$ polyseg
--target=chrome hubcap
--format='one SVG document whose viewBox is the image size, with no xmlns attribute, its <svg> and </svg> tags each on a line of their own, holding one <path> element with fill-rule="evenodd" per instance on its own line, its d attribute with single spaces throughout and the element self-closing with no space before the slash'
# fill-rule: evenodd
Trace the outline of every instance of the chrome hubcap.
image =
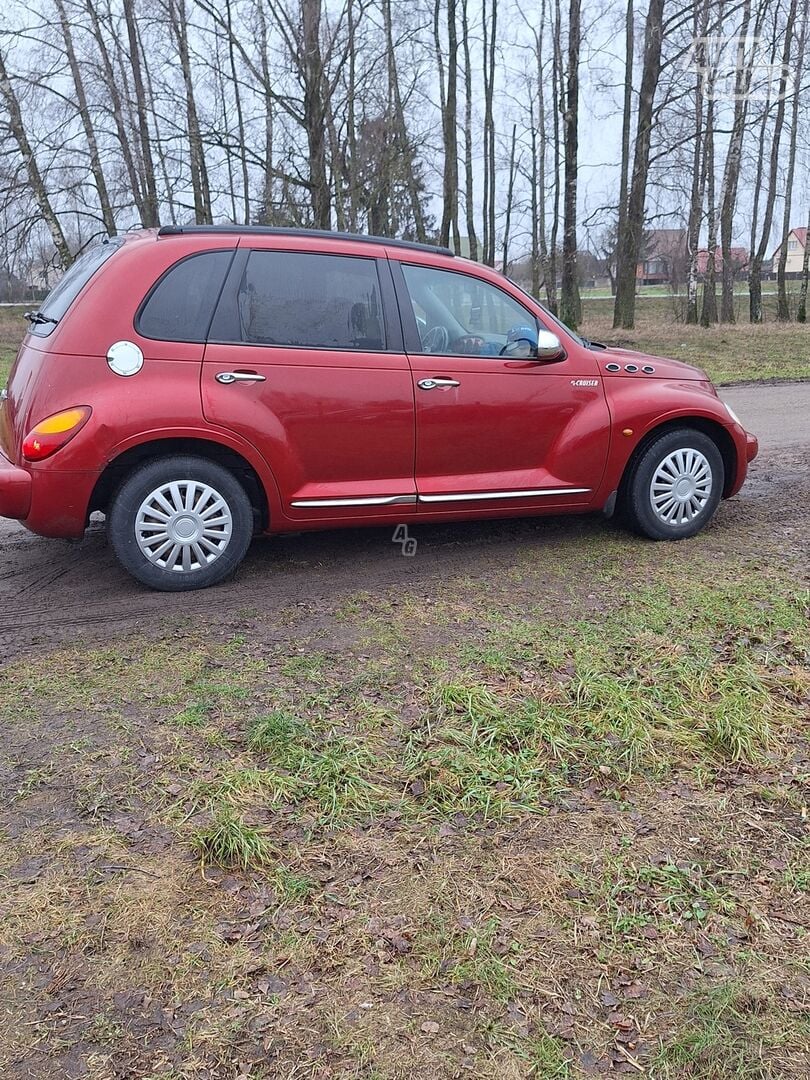
<svg viewBox="0 0 810 1080">
<path fill-rule="evenodd" d="M 209 565 L 222 555 L 230 542 L 233 524 L 231 512 L 224 498 L 209 485 L 193 480 L 177 480 L 163 485 L 151 492 L 143 501 L 136 515 L 135 533 L 138 546 L 143 555 L 153 564 L 164 570 L 180 573 L 195 571 Z"/>
<path fill-rule="evenodd" d="M 709 460 L 700 452 L 690 448 L 675 450 L 660 462 L 650 484 L 650 496 L 652 508 L 661 521 L 670 525 L 688 524 L 702 513 L 711 496 L 713 479 Z"/>
</svg>

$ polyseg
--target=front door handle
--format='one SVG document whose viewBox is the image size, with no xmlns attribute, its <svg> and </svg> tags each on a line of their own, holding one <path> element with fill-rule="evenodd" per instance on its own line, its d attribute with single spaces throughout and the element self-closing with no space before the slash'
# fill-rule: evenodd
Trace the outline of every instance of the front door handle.
<svg viewBox="0 0 810 1080">
<path fill-rule="evenodd" d="M 433 377 L 419 380 L 417 384 L 421 390 L 430 390 L 435 388 L 450 387 L 458 387 L 461 383 L 457 380 L 446 377 Z"/>
<path fill-rule="evenodd" d="M 266 377 L 255 372 L 243 371 L 224 371 L 215 375 L 216 381 L 226 385 L 238 382 L 257 382 L 266 381 Z"/>
</svg>

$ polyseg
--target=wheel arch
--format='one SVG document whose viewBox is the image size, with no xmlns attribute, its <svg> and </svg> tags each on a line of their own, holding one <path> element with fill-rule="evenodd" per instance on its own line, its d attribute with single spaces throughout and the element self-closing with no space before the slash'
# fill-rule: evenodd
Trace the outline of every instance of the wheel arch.
<svg viewBox="0 0 810 1080">
<path fill-rule="evenodd" d="M 267 493 L 260 477 L 253 465 L 239 452 L 219 442 L 198 437 L 166 437 L 144 441 L 128 448 L 108 462 L 95 484 L 88 508 L 88 515 L 94 511 L 106 512 L 112 495 L 127 475 L 138 465 L 152 459 L 186 454 L 208 459 L 228 469 L 244 488 L 253 509 L 256 532 L 265 531 L 269 527 L 270 511 Z"/>
<path fill-rule="evenodd" d="M 638 443 L 625 466 L 618 489 L 618 498 L 621 502 L 631 478 L 636 463 L 655 439 L 671 431 L 683 428 L 692 428 L 704 434 L 714 442 L 722 457 L 724 469 L 724 478 L 723 499 L 734 490 L 738 465 L 736 449 L 731 435 L 723 425 L 706 417 L 686 415 L 674 418 L 657 425 L 649 430 Z"/>
</svg>

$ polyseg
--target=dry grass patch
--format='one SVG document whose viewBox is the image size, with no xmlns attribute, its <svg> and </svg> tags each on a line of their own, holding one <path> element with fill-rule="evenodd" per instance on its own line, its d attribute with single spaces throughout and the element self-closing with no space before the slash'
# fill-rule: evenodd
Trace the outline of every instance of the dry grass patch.
<svg viewBox="0 0 810 1080">
<path fill-rule="evenodd" d="M 423 610 L 385 595 L 342 604 L 334 628 L 292 609 L 281 613 L 295 646 L 262 644 L 249 619 L 243 634 L 223 639 L 196 622 L 159 643 L 134 637 L 99 650 L 72 648 L 0 668 L 0 714 L 6 747 L 0 825 L 5 829 L 5 1015 L 29 1018 L 39 1047 L 33 1052 L 12 1032 L 4 1036 L 4 1074 L 14 1078 L 44 1063 L 52 1076 L 78 1068 L 149 1078 L 299 1077 L 322 1078 L 578 1077 L 627 1071 L 672 1076 L 744 1054 L 775 1076 L 799 1080 L 808 1054 L 805 898 L 808 674 L 807 598 L 787 576 L 734 563 L 638 568 L 639 582 L 621 581 L 602 551 L 584 610 L 573 594 L 531 600 L 508 579 L 485 594 L 473 583 L 447 581 Z M 746 1008 L 736 997 L 709 1016 L 719 987 L 761 986 L 762 1003 L 746 1036 Z"/>
<path fill-rule="evenodd" d="M 742 314 L 739 323 L 706 328 L 688 325 L 678 319 L 679 301 L 662 298 L 640 302 L 637 306 L 636 327 L 632 330 L 612 329 L 612 305 L 604 302 L 585 302 L 582 332 L 586 337 L 612 345 L 676 359 L 701 367 L 719 384 L 776 379 L 810 379 L 810 330 L 806 324 L 769 322 L 757 325 L 750 325 Z"/>
</svg>

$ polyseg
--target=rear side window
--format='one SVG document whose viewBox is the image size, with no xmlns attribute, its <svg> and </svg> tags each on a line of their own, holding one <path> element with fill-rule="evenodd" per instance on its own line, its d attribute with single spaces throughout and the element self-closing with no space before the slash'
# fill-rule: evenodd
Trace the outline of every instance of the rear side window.
<svg viewBox="0 0 810 1080">
<path fill-rule="evenodd" d="M 238 291 L 238 311 L 241 341 L 254 344 L 363 351 L 384 351 L 386 343 L 379 277 L 375 259 L 321 254 L 272 251 L 252 251 Z"/>
<path fill-rule="evenodd" d="M 143 303 L 135 321 L 136 329 L 143 337 L 167 341 L 204 342 L 223 283 L 233 255 L 233 249 L 199 253 L 187 257 L 174 265 L 160 278 Z"/>
<path fill-rule="evenodd" d="M 47 336 L 62 317 L 78 294 L 96 272 L 118 249 L 122 242 L 121 238 L 106 241 L 87 250 L 71 265 L 41 304 L 38 311 L 50 321 L 32 324 L 30 332 L 38 336 Z"/>
</svg>

